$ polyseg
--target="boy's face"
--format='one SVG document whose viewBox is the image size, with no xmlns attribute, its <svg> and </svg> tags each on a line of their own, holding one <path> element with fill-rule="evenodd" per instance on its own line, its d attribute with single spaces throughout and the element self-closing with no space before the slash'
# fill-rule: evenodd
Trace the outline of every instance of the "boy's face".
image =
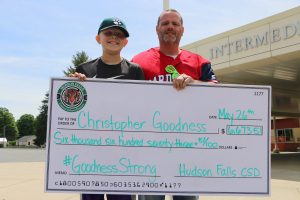
<svg viewBox="0 0 300 200">
<path fill-rule="evenodd" d="M 102 45 L 103 50 L 106 51 L 114 51 L 119 52 L 121 51 L 123 47 L 125 47 L 128 42 L 127 37 L 126 39 L 124 32 L 117 28 L 110 28 L 100 32 L 96 37 L 97 42 Z"/>
</svg>

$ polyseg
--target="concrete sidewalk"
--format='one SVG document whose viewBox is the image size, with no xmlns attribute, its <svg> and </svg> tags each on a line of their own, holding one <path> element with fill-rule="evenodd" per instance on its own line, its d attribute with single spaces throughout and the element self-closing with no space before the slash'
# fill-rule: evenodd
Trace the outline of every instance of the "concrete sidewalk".
<svg viewBox="0 0 300 200">
<path fill-rule="evenodd" d="M 79 194 L 53 193 L 44 193 L 44 184 L 45 162 L 29 162 L 23 163 L 18 163 L 0 163 L 0 200 L 79 200 L 80 198 Z"/>
<path fill-rule="evenodd" d="M 44 182 L 45 162 L 20 162 L 18 163 L 0 163 L 0 200 L 80 200 L 79 194 L 69 193 L 44 193 Z M 250 196 L 246 197 L 236 196 L 201 196 L 201 200 L 267 200 L 300 200 L 300 166 L 298 161 L 294 162 L 294 159 L 291 165 L 285 160 L 281 158 L 279 159 L 274 158 L 274 163 L 279 162 L 274 165 L 274 171 L 272 165 L 272 175 L 273 179 L 271 180 L 271 196 L 265 197 L 258 197 Z M 289 178 L 285 175 L 292 174 L 293 180 L 285 180 L 280 177 Z M 167 200 L 171 200 L 171 198 L 167 196 Z M 274 178 L 275 176 L 281 179 L 275 179 Z M 298 159 L 299 155 L 295 158 Z M 283 165 L 286 168 L 282 168 Z"/>
</svg>

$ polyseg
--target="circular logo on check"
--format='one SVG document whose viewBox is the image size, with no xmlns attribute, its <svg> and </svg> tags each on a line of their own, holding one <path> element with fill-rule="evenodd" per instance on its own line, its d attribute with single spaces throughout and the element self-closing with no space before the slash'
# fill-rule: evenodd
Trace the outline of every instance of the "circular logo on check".
<svg viewBox="0 0 300 200">
<path fill-rule="evenodd" d="M 85 106 L 87 99 L 87 93 L 84 87 L 80 84 L 76 82 L 67 82 L 60 87 L 57 93 L 57 101 L 60 107 L 64 110 L 68 112 L 75 112 L 80 110 Z"/>
</svg>

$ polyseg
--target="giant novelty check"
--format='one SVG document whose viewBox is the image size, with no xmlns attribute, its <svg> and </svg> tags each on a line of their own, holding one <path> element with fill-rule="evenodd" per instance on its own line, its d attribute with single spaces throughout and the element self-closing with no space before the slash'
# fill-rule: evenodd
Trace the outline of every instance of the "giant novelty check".
<svg viewBox="0 0 300 200">
<path fill-rule="evenodd" d="M 266 86 L 208 84 L 194 84 L 181 91 L 176 91 L 170 83 L 139 81 L 89 79 L 83 82 L 68 78 L 51 78 L 50 85 L 47 142 L 47 158 L 45 186 L 46 191 L 59 192 L 145 194 L 180 194 L 184 195 L 207 194 L 230 195 L 234 194 L 249 195 L 270 195 L 270 138 L 271 88 Z"/>
</svg>

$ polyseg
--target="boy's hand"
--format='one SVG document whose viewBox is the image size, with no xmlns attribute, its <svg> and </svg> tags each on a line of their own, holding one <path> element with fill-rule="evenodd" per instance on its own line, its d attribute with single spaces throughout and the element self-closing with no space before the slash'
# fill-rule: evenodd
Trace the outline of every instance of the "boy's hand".
<svg viewBox="0 0 300 200">
<path fill-rule="evenodd" d="M 69 77 L 75 77 L 82 81 L 86 80 L 86 76 L 84 74 L 75 72 L 76 73 L 70 74 L 69 73 Z"/>
</svg>

